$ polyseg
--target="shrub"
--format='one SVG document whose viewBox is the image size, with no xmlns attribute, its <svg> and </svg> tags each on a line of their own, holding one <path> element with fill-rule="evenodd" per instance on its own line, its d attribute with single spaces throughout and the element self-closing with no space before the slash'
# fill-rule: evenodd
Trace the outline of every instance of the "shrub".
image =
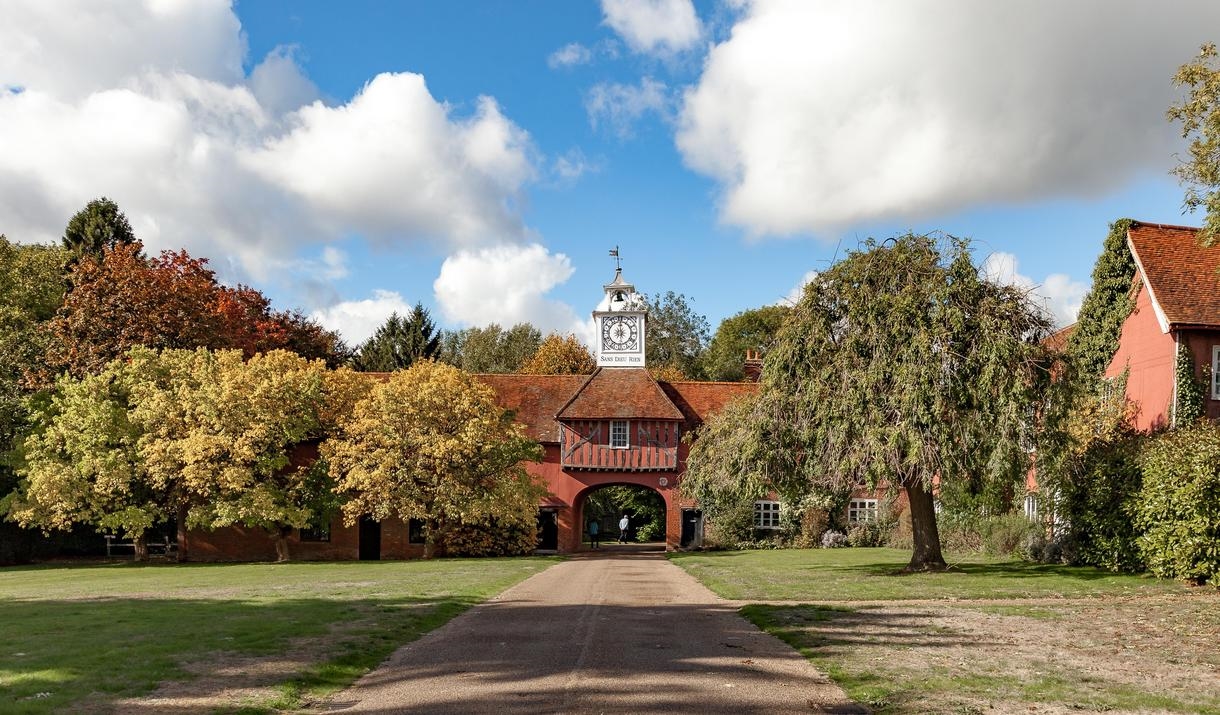
<svg viewBox="0 0 1220 715">
<path fill-rule="evenodd" d="M 1144 561 L 1136 545 L 1137 529 L 1131 517 L 1133 503 L 1141 488 L 1141 470 L 1138 460 L 1142 445 L 1147 438 L 1130 431 L 1123 431 L 1112 439 L 1098 440 L 1077 457 L 1067 479 L 1061 481 L 1056 505 L 1067 522 L 1074 563 L 1097 566 L 1114 571 L 1141 571 L 1144 567 Z"/>
<path fill-rule="evenodd" d="M 438 547 L 447 556 L 473 556 L 471 557 L 525 555 L 533 552 L 537 546 L 537 524 L 533 517 L 516 521 L 502 520 L 476 524 L 462 523 L 443 531 L 438 540 Z"/>
<path fill-rule="evenodd" d="M 833 530 L 828 530 L 821 536 L 820 544 L 822 548 L 841 548 L 849 546 L 848 536 L 841 532 Z"/>
<path fill-rule="evenodd" d="M 659 540 L 665 536 L 662 527 L 655 521 L 649 521 L 639 526 L 636 530 L 635 539 L 637 542 L 644 543 Z"/>
<path fill-rule="evenodd" d="M 942 547 L 945 551 L 976 553 L 982 552 L 984 547 L 981 524 L 984 517 L 977 512 L 970 511 L 964 510 L 944 510 L 938 517 L 938 530 L 940 535 Z"/>
<path fill-rule="evenodd" d="M 829 514 L 825 508 L 810 506 L 800 512 L 799 529 L 792 542 L 793 546 L 797 548 L 815 548 L 819 546 L 820 537 L 827 529 L 829 525 Z"/>
<path fill-rule="evenodd" d="M 873 547 L 880 546 L 885 542 L 885 538 L 890 529 L 879 520 L 863 522 L 855 522 L 850 525 L 847 532 L 848 543 L 853 547 Z"/>
<path fill-rule="evenodd" d="M 711 546 L 736 548 L 737 544 L 753 541 L 754 537 L 754 524 L 753 501 L 742 501 L 719 510 L 714 517 L 708 519 L 705 537 L 705 543 Z"/>
<path fill-rule="evenodd" d="M 1014 555 L 1023 555 L 1029 550 L 1028 546 L 1033 538 L 1041 535 L 1042 527 L 1038 524 L 1029 520 L 1023 513 L 1011 513 L 983 519 L 980 525 L 984 553 L 1003 556 Z"/>
<path fill-rule="evenodd" d="M 1143 472 L 1143 484 L 1131 508 L 1134 524 L 1144 532 L 1135 542 L 1150 571 L 1159 577 L 1179 579 L 1220 586 L 1220 426 L 1205 423 L 1186 427 L 1162 434 L 1148 441 L 1138 459 Z"/>
</svg>

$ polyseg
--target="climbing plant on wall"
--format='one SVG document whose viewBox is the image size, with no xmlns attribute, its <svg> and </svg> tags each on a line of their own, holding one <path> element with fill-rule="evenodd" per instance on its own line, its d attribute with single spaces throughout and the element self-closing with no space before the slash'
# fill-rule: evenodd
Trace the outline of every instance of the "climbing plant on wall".
<svg viewBox="0 0 1220 715">
<path fill-rule="evenodd" d="M 1206 381 L 1197 379 L 1193 356 L 1188 346 L 1184 343 L 1178 343 L 1175 368 L 1174 426 L 1185 426 L 1202 418 L 1206 413 Z"/>
<path fill-rule="evenodd" d="M 1134 222 L 1129 219 L 1120 219 L 1112 224 L 1092 274 L 1092 287 L 1083 301 L 1075 328 L 1068 342 L 1067 350 L 1081 376 L 1092 381 L 1100 380 L 1118 348 L 1122 325 L 1134 307 L 1132 284 L 1136 269 L 1135 261 L 1127 245 L 1127 231 Z"/>
</svg>

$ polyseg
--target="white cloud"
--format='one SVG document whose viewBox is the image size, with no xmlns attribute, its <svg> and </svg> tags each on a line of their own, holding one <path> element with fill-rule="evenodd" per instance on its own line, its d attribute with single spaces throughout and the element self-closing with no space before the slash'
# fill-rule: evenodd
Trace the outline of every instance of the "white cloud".
<svg viewBox="0 0 1220 715">
<path fill-rule="evenodd" d="M 691 0 L 602 0 L 604 23 L 618 33 L 632 50 L 638 53 L 667 56 L 692 48 L 699 40 L 704 32 Z"/>
<path fill-rule="evenodd" d="M 1163 114 L 1176 95 L 1168 79 L 1220 21 L 1220 5 L 1210 0 L 1182 0 L 1170 13 L 1155 4 L 1096 0 L 996 3 L 967 0 L 911 0 L 897 3 L 878 0 L 777 0 L 748 3 L 727 40 L 711 48 L 698 83 L 685 94 L 675 140 L 688 166 L 722 183 L 722 219 L 759 235 L 834 230 L 854 222 L 921 218 L 982 202 L 1020 201 L 1064 194 L 1091 195 L 1120 186 L 1142 170 L 1164 175 L 1178 141 Z"/>
<path fill-rule="evenodd" d="M 597 161 L 591 161 L 578 147 L 574 147 L 563 154 L 555 158 L 552 165 L 552 172 L 559 181 L 565 183 L 573 183 L 586 173 L 595 173 L 601 170 L 601 163 Z"/>
<path fill-rule="evenodd" d="M 313 312 L 310 317 L 328 329 L 337 331 L 352 348 L 364 342 L 395 312 L 402 316 L 408 314 L 414 308 L 398 292 L 378 289 L 373 291 L 373 296 L 367 299 L 341 302 L 324 309 Z"/>
<path fill-rule="evenodd" d="M 1039 283 L 1019 272 L 1018 260 L 1015 255 L 1005 252 L 996 252 L 985 258 L 980 271 L 991 280 L 997 283 L 1017 286 L 1031 292 L 1042 304 L 1045 309 L 1052 315 L 1057 326 L 1062 327 L 1075 322 L 1084 297 L 1089 289 L 1088 284 L 1074 280 L 1066 274 L 1051 274 Z"/>
<path fill-rule="evenodd" d="M 0 229 L 15 241 L 57 241 L 70 215 L 102 194 L 116 200 L 150 250 L 185 247 L 193 254 L 218 258 L 217 267 L 227 280 L 279 280 L 284 263 L 354 233 L 384 243 L 428 242 L 449 248 L 520 239 L 527 234 L 517 207 L 536 166 L 529 136 L 502 114 L 493 98 L 479 98 L 469 113 L 433 99 L 419 74 L 383 74 L 372 79 L 354 98 L 335 107 L 323 104 L 289 48 L 274 49 L 245 78 L 241 63 L 245 48 L 239 23 L 228 2 L 135 2 L 19 3 L 0 1 L 0 86 L 21 87 L 22 92 L 0 91 Z M 317 271 L 319 281 L 334 273 L 334 266 Z"/>
<path fill-rule="evenodd" d="M 800 301 L 803 296 L 805 286 L 817 277 L 819 272 L 815 270 L 810 270 L 804 274 L 798 283 L 789 291 L 787 295 L 774 305 L 794 306 Z"/>
<path fill-rule="evenodd" d="M 569 258 L 563 254 L 552 254 L 540 244 L 521 245 L 504 245 L 474 250 L 462 250 L 446 259 L 434 284 L 436 300 L 444 317 L 449 321 L 471 326 L 483 326 L 494 322 L 506 327 L 526 320 L 543 331 L 576 332 L 583 335 L 585 327 L 570 305 L 545 298 L 547 294 L 554 287 L 567 281 L 574 271 Z"/>
<path fill-rule="evenodd" d="M 547 60 L 548 66 L 553 69 L 590 63 L 593 57 L 592 50 L 579 43 L 572 42 L 552 53 Z"/>
<path fill-rule="evenodd" d="M 272 184 L 295 194 L 336 232 L 347 228 L 397 241 L 404 237 L 440 240 L 465 245 L 521 236 L 524 231 L 514 207 L 514 199 L 533 174 L 528 135 L 503 116 L 493 98 L 480 97 L 474 117 L 457 121 L 450 120 L 448 108 L 432 99 L 421 74 L 378 74 L 349 104 L 331 108 L 317 101 L 290 116 L 291 132 L 268 140 L 263 148 L 246 155 L 243 163 Z"/>
<path fill-rule="evenodd" d="M 670 114 L 670 103 L 666 84 L 645 76 L 637 86 L 615 83 L 600 83 L 591 88 L 586 96 L 585 105 L 590 122 L 594 129 L 605 126 L 622 138 L 631 137 L 635 123 L 648 112 L 655 112 L 666 120 Z"/>
<path fill-rule="evenodd" d="M 246 49 L 239 22 L 231 10 L 229 0 L 202 0 L 195 2 L 144 0 L 105 3 L 92 0 L 71 0 L 52 2 L 0 0 L 0 85 L 19 86 L 49 92 L 69 101 L 83 98 L 102 88 L 116 88 L 133 78 L 150 72 L 177 73 L 232 84 L 242 79 L 242 59 Z"/>
<path fill-rule="evenodd" d="M 282 46 L 274 49 L 251 72 L 248 82 L 249 86 L 261 105 L 273 115 L 278 116 L 297 109 L 318 99 L 320 95 L 318 88 L 306 75 L 295 59 L 296 47 Z"/>
</svg>

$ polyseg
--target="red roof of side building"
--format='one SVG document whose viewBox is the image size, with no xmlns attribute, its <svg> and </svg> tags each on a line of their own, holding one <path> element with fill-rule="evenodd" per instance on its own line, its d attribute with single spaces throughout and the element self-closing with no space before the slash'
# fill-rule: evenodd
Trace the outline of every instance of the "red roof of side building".
<svg viewBox="0 0 1220 715">
<path fill-rule="evenodd" d="M 1198 228 L 1133 222 L 1128 232 L 1128 244 L 1151 295 L 1158 319 L 1164 331 L 1180 327 L 1220 327 L 1220 245 L 1205 248 L 1199 245 L 1197 238 Z"/>
<path fill-rule="evenodd" d="M 497 392 L 497 400 L 500 405 L 515 412 L 515 420 L 525 425 L 529 436 L 541 442 L 559 443 L 560 439 L 560 429 L 555 417 L 560 410 L 590 377 L 585 375 L 477 374 L 477 378 L 492 387 Z"/>
<path fill-rule="evenodd" d="M 649 419 L 682 420 L 684 416 L 645 368 L 598 368 L 587 381 L 556 414 L 558 420 L 585 419 Z"/>
<path fill-rule="evenodd" d="M 733 400 L 756 393 L 760 385 L 755 382 L 685 382 L 661 382 L 660 386 L 684 415 L 687 430 L 697 428 L 714 414 L 720 411 Z"/>
<path fill-rule="evenodd" d="M 1076 327 L 1076 323 L 1074 323 L 1062 328 L 1043 339 L 1041 344 L 1057 352 L 1062 352 L 1066 347 L 1068 342 Z"/>
</svg>

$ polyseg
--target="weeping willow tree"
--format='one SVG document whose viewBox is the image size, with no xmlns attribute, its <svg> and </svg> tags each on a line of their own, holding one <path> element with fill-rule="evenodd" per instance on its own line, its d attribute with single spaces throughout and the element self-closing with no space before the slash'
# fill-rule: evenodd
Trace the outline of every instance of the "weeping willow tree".
<svg viewBox="0 0 1220 715">
<path fill-rule="evenodd" d="M 933 499 L 934 479 L 942 484 L 1000 480 L 1017 484 L 1027 473 L 1040 420 L 1034 418 L 1050 380 L 1052 353 L 1041 342 L 1050 332 L 1050 320 L 1022 288 L 991 283 L 974 266 L 966 239 L 907 235 L 880 243 L 870 241 L 809 283 L 766 359 L 761 394 L 737 420 L 733 449 L 707 449 L 701 462 L 692 454 L 692 472 L 739 471 L 750 491 L 770 482 L 781 492 L 796 490 L 801 484 L 837 492 L 857 485 L 903 487 L 909 496 L 914 545 L 910 570 L 944 569 Z"/>
</svg>

